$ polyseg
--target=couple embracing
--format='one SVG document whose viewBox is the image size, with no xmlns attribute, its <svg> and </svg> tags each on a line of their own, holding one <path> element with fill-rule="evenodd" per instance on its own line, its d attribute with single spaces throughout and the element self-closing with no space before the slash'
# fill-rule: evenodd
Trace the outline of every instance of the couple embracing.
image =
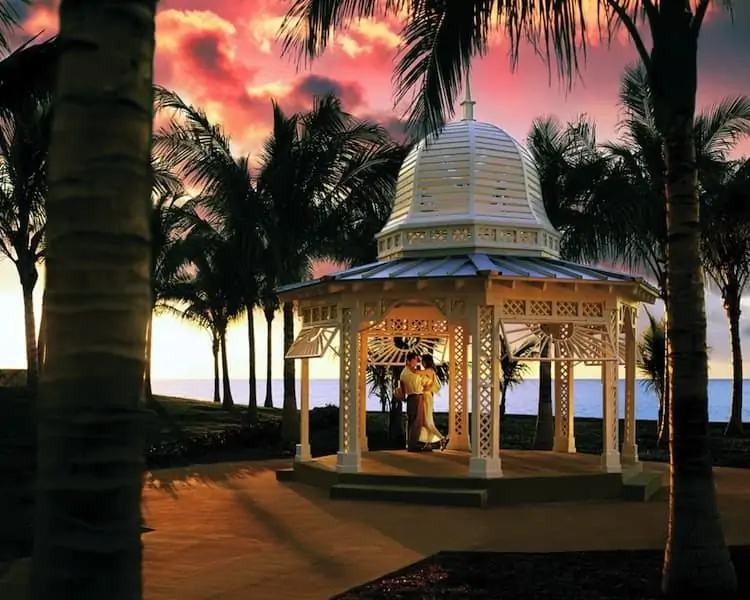
<svg viewBox="0 0 750 600">
<path fill-rule="evenodd" d="M 399 380 L 400 396 L 405 398 L 407 407 L 407 449 L 411 452 L 431 451 L 436 447 L 444 450 L 448 442 L 448 438 L 442 435 L 435 425 L 433 416 L 434 396 L 439 390 L 440 386 L 435 369 L 434 361 L 432 355 L 426 354 L 421 357 L 415 352 L 409 352 L 406 356 L 406 365 L 402 371 Z"/>
</svg>

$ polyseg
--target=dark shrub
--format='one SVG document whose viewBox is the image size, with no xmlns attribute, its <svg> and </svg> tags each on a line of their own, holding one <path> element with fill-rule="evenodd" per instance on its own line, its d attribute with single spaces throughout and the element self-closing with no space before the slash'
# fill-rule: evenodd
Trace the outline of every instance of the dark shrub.
<svg viewBox="0 0 750 600">
<path fill-rule="evenodd" d="M 280 421 L 264 421 L 252 426 L 230 426 L 224 429 L 177 440 L 166 441 L 149 447 L 146 456 L 147 468 L 164 468 L 191 464 L 250 458 L 248 451 L 260 452 L 264 456 L 277 454 L 280 443 Z"/>
<path fill-rule="evenodd" d="M 338 406 L 329 404 L 325 406 L 314 408 L 310 411 L 309 421 L 311 430 L 333 428 L 338 429 L 339 421 L 339 410 Z"/>
</svg>

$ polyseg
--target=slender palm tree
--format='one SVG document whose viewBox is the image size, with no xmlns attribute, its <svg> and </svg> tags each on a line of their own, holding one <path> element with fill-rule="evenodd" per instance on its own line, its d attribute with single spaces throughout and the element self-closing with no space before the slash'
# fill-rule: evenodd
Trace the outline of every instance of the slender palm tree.
<svg viewBox="0 0 750 600">
<path fill-rule="evenodd" d="M 605 150 L 617 165 L 617 185 L 611 188 L 611 193 L 601 197 L 601 205 L 606 213 L 615 211 L 614 217 L 608 222 L 622 225 L 627 235 L 618 241 L 619 255 L 609 256 L 609 260 L 631 270 L 642 273 L 654 281 L 661 293 L 665 306 L 669 305 L 666 267 L 667 247 L 665 180 L 666 166 L 662 136 L 656 126 L 654 98 L 651 90 L 648 73 L 643 64 L 637 63 L 626 68 L 621 84 L 619 104 L 623 115 L 619 125 L 621 139 L 615 143 L 604 144 Z M 750 134 L 750 100 L 746 96 L 725 99 L 707 111 L 696 116 L 694 123 L 696 158 L 699 179 L 708 181 L 714 178 L 714 171 L 720 171 L 727 157 L 741 138 Z M 657 433 L 661 442 L 666 441 L 670 394 L 670 385 L 665 385 Z M 669 366 L 667 362 L 666 381 L 669 382 Z M 703 219 L 703 228 L 712 226 Z M 668 310 L 664 316 L 668 323 L 669 315 Z"/>
<path fill-rule="evenodd" d="M 51 133 L 47 207 L 46 254 L 47 349 L 37 409 L 38 451 L 31 597 L 35 600 L 97 598 L 131 600 L 142 596 L 141 496 L 144 440 L 141 414 L 147 325 L 151 310 L 150 267 L 150 200 L 151 188 L 152 68 L 155 43 L 155 0 L 101 0 L 95 3 L 63 0 L 60 9 L 60 56 Z"/>
<path fill-rule="evenodd" d="M 721 295 L 729 324 L 732 359 L 732 389 L 731 412 L 726 430 L 726 434 L 741 434 L 743 429 L 742 413 L 743 401 L 743 372 L 740 327 L 741 299 L 750 278 L 750 159 L 727 164 L 722 175 L 715 180 L 703 179 L 704 201 L 702 208 L 703 230 L 703 262 L 706 273 Z"/>
<path fill-rule="evenodd" d="M 154 164 L 153 205 L 151 219 L 152 244 L 151 265 L 152 315 L 147 329 L 146 367 L 144 380 L 145 388 L 145 400 L 147 405 L 154 405 L 151 381 L 151 369 L 153 321 L 153 314 L 157 307 L 167 301 L 174 278 L 178 276 L 188 257 L 184 254 L 185 244 L 181 243 L 190 230 L 193 223 L 191 212 L 187 206 L 181 181 L 160 165 Z"/>
<path fill-rule="evenodd" d="M 37 393 L 39 371 L 38 367 L 36 322 L 33 300 L 33 293 L 39 278 L 38 267 L 44 254 L 45 204 L 47 189 L 46 179 L 49 138 L 49 103 L 30 96 L 25 105 L 18 104 L 13 110 L 0 111 L 0 255 L 9 259 L 15 266 L 22 289 L 25 324 L 27 371 L 27 384 L 33 396 Z"/>
<path fill-rule="evenodd" d="M 531 358 L 538 352 L 538 344 L 533 340 L 528 340 L 515 350 L 512 356 L 510 352 L 505 338 L 500 337 L 501 351 L 501 387 L 500 410 L 501 418 L 505 416 L 507 406 L 506 404 L 507 394 L 512 388 L 521 383 L 530 370 L 529 364 L 523 360 Z"/>
<path fill-rule="evenodd" d="M 638 368 L 643 378 L 643 384 L 646 388 L 654 393 L 659 403 L 660 411 L 664 405 L 663 400 L 666 389 L 666 333 L 665 320 L 654 317 L 652 313 L 647 311 L 648 325 L 641 335 L 638 345 Z"/>
<path fill-rule="evenodd" d="M 176 241 L 173 252 L 177 260 L 177 272 L 170 275 L 161 294 L 160 306 L 161 310 L 170 312 L 205 329 L 211 334 L 214 363 L 214 401 L 228 409 L 234 406 L 226 341 L 229 325 L 241 315 L 243 306 L 239 281 L 237 275 L 239 269 L 233 247 L 210 223 L 193 212 L 190 221 L 190 229 L 186 236 Z M 183 207 L 182 211 L 189 214 L 191 210 Z"/>
<path fill-rule="evenodd" d="M 563 234 L 560 249 L 566 258 L 577 261 L 612 263 L 645 275 L 656 283 L 666 304 L 666 229 L 665 164 L 661 136 L 655 126 L 653 100 L 646 69 L 639 62 L 626 68 L 621 83 L 619 101 L 622 117 L 619 124 L 620 140 L 598 146 L 594 126 L 584 116 L 564 125 L 554 118 L 537 119 L 532 126 L 527 142 L 539 172 L 545 206 L 552 222 Z M 725 99 L 710 110 L 697 116 L 695 122 L 696 149 L 701 179 L 708 178 L 741 138 L 750 131 L 750 101 L 743 97 Z M 660 440 L 666 442 L 669 387 L 666 385 L 659 411 L 658 431 Z M 539 419 L 540 425 L 548 426 L 544 419 Z"/>
<path fill-rule="evenodd" d="M 265 244 L 263 263 L 265 284 L 269 289 L 309 278 L 313 258 L 331 258 L 356 231 L 379 225 L 375 219 L 365 221 L 366 217 L 381 216 L 378 208 L 384 206 L 384 199 L 393 192 L 404 150 L 395 144 L 382 126 L 355 118 L 342 110 L 339 99 L 329 94 L 315 99 L 311 111 L 286 115 L 278 105 L 273 106 L 273 132 L 264 145 L 258 173 L 257 190 L 268 210 L 263 225 Z M 294 361 L 285 359 L 282 439 L 290 443 L 298 435 Z M 283 303 L 282 307 L 284 328 L 284 354 L 288 351 L 294 339 L 294 311 L 292 303 Z M 267 318 L 272 318 L 274 305 L 268 295 Z"/>
<path fill-rule="evenodd" d="M 157 86 L 155 96 L 157 110 L 172 117 L 167 125 L 155 134 L 154 154 L 184 181 L 185 185 L 198 190 L 196 202 L 204 216 L 236 252 L 235 259 L 242 266 L 237 271 L 247 322 L 249 351 L 248 368 L 248 420 L 252 423 L 257 421 L 257 399 L 255 334 L 253 314 L 260 301 L 261 272 L 259 268 L 260 263 L 262 214 L 265 209 L 258 195 L 248 156 L 235 157 L 231 150 L 229 138 L 220 126 L 210 122 L 203 110 L 188 104 L 175 93 Z"/>
<path fill-rule="evenodd" d="M 273 391 L 272 387 L 273 377 L 273 323 L 276 314 L 279 308 L 279 301 L 274 291 L 273 284 L 264 280 L 261 296 L 261 304 L 266 323 L 266 376 L 265 380 L 266 386 L 264 404 L 264 408 L 273 408 Z"/>
<path fill-rule="evenodd" d="M 699 32 L 710 5 L 731 8 L 732 0 L 598 0 L 597 7 L 609 34 L 624 26 L 648 72 L 654 104 L 654 118 L 664 146 L 667 229 L 667 300 L 671 398 L 670 409 L 670 493 L 668 531 L 662 585 L 667 596 L 682 597 L 690 593 L 718 596 L 735 592 L 738 581 L 726 545 L 717 505 L 708 437 L 708 365 L 705 306 L 700 249 L 699 202 L 694 126 Z M 399 60 L 395 68 L 397 100 L 410 96 L 409 123 L 422 134 L 437 131 L 454 109 L 456 96 L 473 57 L 489 51 L 491 33 L 500 28 L 510 42 L 512 65 L 516 66 L 521 42 L 531 39 L 548 59 L 555 58 L 561 76 L 571 82 L 578 69 L 578 51 L 586 47 L 587 28 L 592 28 L 581 0 L 552 2 L 475 0 L 469 1 L 419 0 L 351 2 L 343 0 L 294 0 L 282 27 L 285 50 L 296 49 L 301 57 L 316 57 L 324 52 L 334 30 L 342 30 L 359 16 L 398 15 L 404 20 Z M 650 36 L 641 35 L 643 24 Z"/>
<path fill-rule="evenodd" d="M 562 234 L 561 252 L 567 259 L 600 261 L 617 252 L 625 236 L 619 213 L 622 209 L 603 211 L 602 206 L 611 206 L 606 199 L 617 178 L 612 169 L 612 164 L 602 152 L 597 143 L 595 127 L 584 115 L 565 125 L 553 116 L 534 120 L 527 138 L 527 145 L 538 172 L 544 205 L 551 222 Z M 552 362 L 543 359 L 539 364 L 538 408 L 533 448 L 540 450 L 551 450 L 554 442 L 554 425 L 552 401 Z M 546 347 L 538 350 L 546 352 Z"/>
</svg>

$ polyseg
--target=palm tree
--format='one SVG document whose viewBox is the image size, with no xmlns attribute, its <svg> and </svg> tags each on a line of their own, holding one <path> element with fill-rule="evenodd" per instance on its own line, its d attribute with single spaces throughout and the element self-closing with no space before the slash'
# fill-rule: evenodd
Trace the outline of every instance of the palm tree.
<svg viewBox="0 0 750 600">
<path fill-rule="evenodd" d="M 664 319 L 657 320 L 652 313 L 647 311 L 648 325 L 641 335 L 638 345 L 638 368 L 644 378 L 643 385 L 654 393 L 659 403 L 660 412 L 664 406 L 663 397 L 666 391 L 666 328 Z"/>
<path fill-rule="evenodd" d="M 620 26 L 626 29 L 649 75 L 654 105 L 654 120 L 664 146 L 667 219 L 667 293 L 669 324 L 671 404 L 669 525 L 662 584 L 667 596 L 682 597 L 689 593 L 718 596 L 732 594 L 738 585 L 719 518 L 708 440 L 708 377 L 705 304 L 701 270 L 698 185 L 694 128 L 699 33 L 711 0 L 599 0 L 597 5 L 609 35 Z M 297 49 L 301 57 L 317 57 L 325 50 L 334 29 L 341 30 L 358 17 L 387 14 L 400 16 L 404 21 L 399 61 L 395 69 L 398 100 L 411 95 L 408 120 L 413 129 L 423 134 L 438 130 L 454 110 L 457 93 L 473 57 L 488 52 L 491 33 L 501 28 L 510 42 L 512 66 L 516 65 L 522 40 L 533 40 L 546 58 L 556 58 L 559 74 L 571 82 L 578 69 L 578 51 L 586 48 L 587 24 L 583 1 L 535 2 L 531 0 L 446 2 L 442 0 L 349 2 L 342 0 L 293 0 L 282 28 L 285 50 Z M 650 37 L 642 36 L 639 24 L 647 26 Z M 715 2 L 731 9 L 731 0 Z M 650 38 L 651 50 L 645 45 Z"/>
<path fill-rule="evenodd" d="M 316 99 L 310 112 L 287 115 L 277 104 L 273 106 L 273 131 L 264 146 L 257 178 L 257 190 L 268 210 L 263 226 L 265 249 L 263 260 L 264 282 L 268 290 L 310 277 L 313 258 L 335 258 L 354 233 L 379 223 L 371 218 L 384 204 L 384 199 L 393 192 L 403 150 L 393 142 L 384 128 L 371 122 L 357 119 L 342 110 L 340 100 L 329 94 Z M 285 359 L 282 439 L 290 443 L 298 435 L 294 361 Z M 288 351 L 294 339 L 294 309 L 290 302 L 282 305 L 284 325 L 284 353 Z M 271 296 L 266 293 L 266 313 L 269 324 L 276 307 Z"/>
<path fill-rule="evenodd" d="M 273 393 L 272 388 L 273 376 L 272 372 L 273 358 L 273 322 L 279 307 L 279 302 L 272 287 L 273 283 L 263 283 L 264 290 L 261 295 L 261 303 L 266 323 L 266 386 L 264 404 L 264 408 L 273 408 Z"/>
<path fill-rule="evenodd" d="M 534 120 L 527 138 L 527 145 L 538 172 L 545 210 L 551 222 L 562 235 L 561 252 L 564 257 L 574 260 L 599 261 L 619 250 L 624 235 L 616 214 L 609 214 L 623 209 L 603 211 L 602 206 L 611 206 L 606 200 L 615 180 L 611 163 L 598 147 L 594 125 L 581 115 L 577 120 L 564 125 L 553 116 Z M 552 363 L 548 360 L 540 360 L 539 367 L 538 409 L 533 448 L 539 450 L 551 450 L 554 442 L 554 427 L 552 393 Z M 538 349 L 545 356 L 548 348 Z"/>
<path fill-rule="evenodd" d="M 172 173 L 158 164 L 154 164 L 153 206 L 151 217 L 151 267 L 152 313 L 147 332 L 145 384 L 145 400 L 147 405 L 155 406 L 151 383 L 151 368 L 153 320 L 154 311 L 168 300 L 174 278 L 179 275 L 187 259 L 184 253 L 185 244 L 180 243 L 189 231 L 192 221 L 190 210 L 186 210 L 182 184 Z"/>
<path fill-rule="evenodd" d="M 33 299 L 33 293 L 38 281 L 38 266 L 43 257 L 44 245 L 47 156 L 49 129 L 49 111 L 47 102 L 30 97 L 25 105 L 17 105 L 14 110 L 0 111 L 0 256 L 5 256 L 14 264 L 21 284 L 24 308 L 27 368 L 27 385 L 32 395 L 36 395 L 38 386 L 39 364 L 37 353 L 37 335 Z"/>
<path fill-rule="evenodd" d="M 142 594 L 141 496 L 144 440 L 141 414 L 147 325 L 151 309 L 150 268 L 150 198 L 152 176 L 149 161 L 152 120 L 152 68 L 154 48 L 155 4 L 153 0 L 78 2 L 63 0 L 60 10 L 60 56 L 54 114 L 52 118 L 47 206 L 46 253 L 47 350 L 37 409 L 38 451 L 31 597 L 40 600 L 53 597 L 60 600 L 107 597 L 116 600 L 139 598 Z"/>
<path fill-rule="evenodd" d="M 620 91 L 620 107 L 624 114 L 620 124 L 621 142 L 604 145 L 608 153 L 617 164 L 618 181 L 611 194 L 602 197 L 602 205 L 607 213 L 614 208 L 616 215 L 610 222 L 624 225 L 628 234 L 619 240 L 620 254 L 609 259 L 629 269 L 641 272 L 654 281 L 661 292 L 662 299 L 668 307 L 668 295 L 666 261 L 667 248 L 665 178 L 666 165 L 661 134 L 656 127 L 654 98 L 650 88 L 648 72 L 642 64 L 636 63 L 625 70 Z M 719 169 L 740 138 L 750 133 L 750 99 L 743 97 L 725 99 L 711 109 L 696 116 L 694 123 L 696 146 L 696 160 L 700 180 L 711 178 L 713 170 Z M 661 400 L 658 434 L 660 442 L 666 440 L 670 393 L 670 386 L 666 385 Z M 669 381 L 668 362 L 665 381 Z M 704 227 L 711 227 L 704 219 Z M 669 315 L 667 310 L 665 317 L 667 323 Z"/>
<path fill-rule="evenodd" d="M 235 251 L 235 259 L 241 266 L 236 273 L 247 320 L 249 350 L 248 371 L 248 422 L 257 422 L 256 362 L 254 321 L 253 315 L 260 298 L 261 273 L 259 268 L 261 245 L 260 230 L 264 208 L 256 191 L 249 156 L 236 157 L 232 154 L 229 138 L 220 126 L 210 122 L 204 111 L 185 102 L 174 92 L 157 86 L 155 94 L 156 109 L 173 116 L 168 125 L 160 130 L 155 137 L 154 152 L 163 163 L 181 177 L 185 184 L 198 190 L 196 201 L 205 217 Z"/>
<path fill-rule="evenodd" d="M 234 404 L 232 395 L 226 339 L 229 325 L 242 313 L 242 299 L 239 293 L 237 273 L 239 269 L 232 245 L 208 222 L 202 219 L 188 208 L 183 207 L 182 211 L 190 216 L 190 229 L 185 237 L 175 242 L 174 255 L 177 259 L 177 272 L 172 274 L 162 292 L 161 310 L 170 312 L 205 329 L 211 334 L 214 363 L 214 402 L 220 402 L 225 409 L 232 408 Z M 219 375 L 221 375 L 221 391 L 219 387 Z"/>
<path fill-rule="evenodd" d="M 726 164 L 723 173 L 714 181 L 703 180 L 705 202 L 702 207 L 703 231 L 703 261 L 706 274 L 720 292 L 729 323 L 732 358 L 732 373 L 733 377 L 731 413 L 726 430 L 726 434 L 741 434 L 743 427 L 742 417 L 743 395 L 743 373 L 740 329 L 741 299 L 750 278 L 750 203 L 750 159 Z"/>
<path fill-rule="evenodd" d="M 523 381 L 524 377 L 530 369 L 528 363 L 524 362 L 524 358 L 530 358 L 538 352 L 538 344 L 533 340 L 527 340 L 511 355 L 505 338 L 500 337 L 501 353 L 501 389 L 500 410 L 501 418 L 505 417 L 506 409 L 506 400 L 508 391 Z"/>
</svg>

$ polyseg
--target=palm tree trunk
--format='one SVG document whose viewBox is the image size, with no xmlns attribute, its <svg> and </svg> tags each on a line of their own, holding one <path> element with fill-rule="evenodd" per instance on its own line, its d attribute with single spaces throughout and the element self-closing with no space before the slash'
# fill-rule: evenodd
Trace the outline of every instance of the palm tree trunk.
<svg viewBox="0 0 750 600">
<path fill-rule="evenodd" d="M 141 411 L 147 323 L 151 309 L 150 268 L 150 211 L 151 169 L 149 159 L 152 124 L 152 74 L 156 4 L 154 0 L 101 0 L 97 3 L 63 0 L 60 10 L 60 49 L 49 164 L 47 210 L 47 355 L 38 406 L 38 456 L 31 596 L 32 600 L 99 598 L 130 600 L 142 597 L 141 491 L 144 468 L 144 441 Z"/>
<path fill-rule="evenodd" d="M 296 389 L 295 366 L 295 360 L 284 358 L 283 369 L 283 384 L 284 382 L 282 421 L 282 442 L 289 444 L 299 440 L 299 414 L 297 409 L 295 387 Z M 283 305 L 283 321 L 284 355 L 288 352 L 294 341 L 294 304 L 286 301 Z"/>
<path fill-rule="evenodd" d="M 214 380 L 213 403 L 221 403 L 221 397 L 220 384 L 221 380 L 220 363 L 220 347 L 218 334 L 214 331 L 212 334 L 212 346 L 213 368 Z"/>
<path fill-rule="evenodd" d="M 46 302 L 46 282 L 45 285 L 45 289 L 43 293 L 42 308 L 39 331 L 37 346 L 38 370 L 41 378 L 41 376 L 45 360 L 46 348 L 46 323 L 47 319 Z"/>
<path fill-rule="evenodd" d="M 264 404 L 264 408 L 273 408 L 272 387 L 272 325 L 274 317 L 274 311 L 270 311 L 266 308 L 265 315 L 267 325 L 266 366 L 266 394 Z"/>
<path fill-rule="evenodd" d="M 231 409 L 234 405 L 231 387 L 231 382 L 228 365 L 228 358 L 226 340 L 226 329 L 223 329 L 220 333 L 219 339 L 220 341 L 221 365 L 222 374 L 223 392 L 222 407 L 226 409 Z"/>
<path fill-rule="evenodd" d="M 667 444 L 669 435 L 668 420 L 671 391 L 671 386 L 670 382 L 671 378 L 669 354 L 670 352 L 670 345 L 667 333 L 669 326 L 669 319 L 668 310 L 665 310 L 664 318 L 665 340 L 664 372 L 662 390 L 659 408 L 657 428 L 657 445 L 662 447 Z M 664 300 L 665 307 L 668 307 L 668 294 L 664 293 Z"/>
<path fill-rule="evenodd" d="M 740 322 L 741 310 L 740 295 L 733 286 L 725 296 L 725 306 L 730 328 L 730 336 L 732 356 L 732 387 L 731 410 L 730 418 L 725 431 L 725 435 L 741 435 L 743 431 L 742 411 L 743 407 L 743 375 L 742 352 L 740 330 Z"/>
<path fill-rule="evenodd" d="M 254 324 L 254 313 L 253 306 L 249 305 L 246 308 L 248 323 L 248 343 L 249 347 L 248 362 L 248 384 L 249 388 L 247 421 L 251 424 L 257 423 L 258 419 L 257 388 L 256 357 L 255 335 Z"/>
<path fill-rule="evenodd" d="M 151 376 L 152 342 L 153 320 L 153 312 L 152 312 L 148 322 L 147 329 L 145 355 L 144 389 L 145 403 L 147 406 L 153 403 L 153 396 Z"/>
<path fill-rule="evenodd" d="M 508 386 L 506 382 L 501 382 L 501 390 L 500 407 L 500 411 L 501 425 L 504 418 L 506 414 L 506 404 L 507 390 Z"/>
<path fill-rule="evenodd" d="M 21 282 L 23 298 L 25 333 L 27 368 L 27 387 L 32 397 L 36 397 L 39 385 L 39 365 L 36 324 L 33 301 L 33 293 L 37 278 L 36 268 L 32 265 L 28 271 L 21 276 Z"/>
<path fill-rule="evenodd" d="M 552 363 L 546 359 L 539 362 L 539 384 L 538 411 L 535 434 L 533 445 L 534 450 L 552 450 L 554 439 L 554 424 L 552 402 Z M 545 359 L 549 354 L 549 348 L 547 343 L 540 351 L 540 357 Z"/>
<path fill-rule="evenodd" d="M 670 484 L 667 543 L 665 551 L 662 584 L 664 593 L 671 598 L 715 598 L 732 597 L 737 591 L 737 579 L 726 544 L 717 504 L 708 433 L 708 367 L 704 280 L 701 266 L 699 204 L 694 129 L 695 101 L 697 82 L 697 33 L 692 30 L 692 15 L 684 0 L 661 0 L 658 26 L 654 31 L 650 79 L 654 100 L 656 125 L 664 140 L 666 169 L 667 214 L 668 332 L 671 365 L 669 418 Z"/>
</svg>

